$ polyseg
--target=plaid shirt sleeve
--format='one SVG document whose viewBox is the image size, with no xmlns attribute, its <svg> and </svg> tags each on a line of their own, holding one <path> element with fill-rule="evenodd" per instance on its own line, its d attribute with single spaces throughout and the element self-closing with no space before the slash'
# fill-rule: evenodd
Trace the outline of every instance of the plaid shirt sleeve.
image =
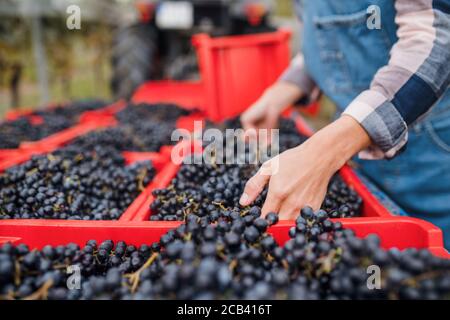
<svg viewBox="0 0 450 320">
<path fill-rule="evenodd" d="M 304 63 L 304 59 L 302 54 L 298 54 L 292 61 L 289 67 L 281 76 L 279 80 L 297 85 L 302 91 L 306 95 L 308 102 L 312 102 L 313 100 L 317 99 L 318 93 L 317 95 L 316 85 L 313 79 L 309 75 L 306 70 Z"/>
<path fill-rule="evenodd" d="M 409 126 L 426 114 L 448 87 L 450 83 L 450 4 L 449 0 L 422 0 L 418 1 L 402 0 L 396 0 L 396 22 L 398 26 L 398 42 L 393 46 L 389 63 L 378 71 L 374 77 L 369 90 L 362 92 L 347 108 L 344 113 L 356 119 L 368 133 L 372 140 L 372 146 L 360 153 L 360 158 L 367 159 L 379 159 L 395 157 L 407 143 L 408 136 L 407 131 Z"/>
</svg>

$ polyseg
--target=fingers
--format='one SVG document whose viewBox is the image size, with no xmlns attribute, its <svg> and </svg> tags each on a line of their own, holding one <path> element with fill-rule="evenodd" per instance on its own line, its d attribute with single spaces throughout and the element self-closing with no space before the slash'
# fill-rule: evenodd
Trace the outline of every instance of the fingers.
<svg viewBox="0 0 450 320">
<path fill-rule="evenodd" d="M 280 208 L 282 204 L 283 199 L 277 194 L 269 187 L 268 193 L 262 209 L 261 216 L 263 218 L 264 218 L 271 212 L 279 213 Z"/>
<path fill-rule="evenodd" d="M 319 190 L 316 189 L 316 192 L 308 191 L 304 190 L 305 194 L 299 193 L 291 193 L 288 197 L 281 201 L 278 211 L 272 208 L 268 208 L 269 212 L 279 212 L 279 220 L 295 220 L 300 214 L 301 209 L 307 206 L 311 207 L 315 212 L 319 210 L 325 196 L 326 190 L 327 189 Z M 263 213 L 264 215 L 264 208 Z"/>
<path fill-rule="evenodd" d="M 247 181 L 244 191 L 241 197 L 239 202 L 241 206 L 247 206 L 254 202 L 254 201 L 262 191 L 267 184 L 270 179 L 270 174 L 260 169 L 251 179 Z"/>
<path fill-rule="evenodd" d="M 299 215 L 301 207 L 303 207 L 301 205 L 295 202 L 292 202 L 288 197 L 282 204 L 279 211 L 279 220 L 294 220 Z"/>
<path fill-rule="evenodd" d="M 270 146 L 272 143 L 272 134 L 274 129 L 278 127 L 279 115 L 277 112 L 273 112 L 273 110 L 269 110 L 266 115 L 262 128 L 265 131 L 260 131 L 258 136 L 259 140 L 260 141 L 262 146 Z"/>
<path fill-rule="evenodd" d="M 258 138 L 256 137 L 258 136 L 257 131 L 255 128 L 250 128 L 244 131 L 244 135 L 243 137 L 245 141 L 250 142 L 250 141 L 257 142 Z"/>
<path fill-rule="evenodd" d="M 265 112 L 264 107 L 260 101 L 258 101 L 253 105 L 245 112 L 242 114 L 240 118 L 242 126 L 245 131 L 251 129 L 256 129 L 257 125 L 257 123 L 261 121 L 264 117 L 265 116 Z"/>
<path fill-rule="evenodd" d="M 256 124 L 255 126 L 256 121 L 252 121 L 254 120 L 247 117 L 242 116 L 241 119 L 241 123 L 244 130 L 245 131 L 247 131 L 251 129 L 256 129 Z"/>
</svg>

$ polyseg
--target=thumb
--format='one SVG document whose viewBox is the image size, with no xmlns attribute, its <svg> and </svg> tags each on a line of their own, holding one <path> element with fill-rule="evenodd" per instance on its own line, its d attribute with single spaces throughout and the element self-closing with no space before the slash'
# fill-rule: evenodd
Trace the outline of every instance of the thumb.
<svg viewBox="0 0 450 320">
<path fill-rule="evenodd" d="M 259 119 L 261 115 L 260 116 L 260 112 L 257 111 L 259 110 L 254 110 L 253 107 L 242 114 L 240 118 L 243 129 L 246 130 L 253 128 L 255 128 L 255 125 L 256 123 Z"/>
<path fill-rule="evenodd" d="M 251 128 L 256 128 L 258 123 L 259 122 L 265 119 L 267 106 L 264 100 L 264 98 L 261 98 L 256 102 L 247 110 L 241 115 L 240 119 L 244 130 L 247 130 Z"/>
<path fill-rule="evenodd" d="M 262 145 L 269 146 L 272 144 L 273 129 L 278 128 L 279 117 L 279 113 L 275 112 L 272 109 L 272 111 L 268 113 L 266 118 L 265 121 L 265 127 L 266 131 L 261 135 Z"/>
<path fill-rule="evenodd" d="M 262 191 L 269 181 L 271 176 L 266 170 L 262 170 L 260 169 L 252 178 L 247 181 L 244 191 L 241 197 L 239 202 L 241 206 L 247 206 L 254 202 L 255 200 Z"/>
</svg>

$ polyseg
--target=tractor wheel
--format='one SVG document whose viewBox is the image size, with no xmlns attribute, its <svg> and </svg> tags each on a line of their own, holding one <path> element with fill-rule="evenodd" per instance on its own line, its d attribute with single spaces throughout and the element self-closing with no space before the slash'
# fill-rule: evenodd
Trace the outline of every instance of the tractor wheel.
<svg viewBox="0 0 450 320">
<path fill-rule="evenodd" d="M 114 97 L 118 99 L 122 98 L 129 99 L 137 88 L 139 86 L 146 81 L 152 78 L 157 68 L 156 64 L 157 54 L 157 33 L 151 25 L 137 24 L 119 30 L 113 41 L 112 50 L 112 74 L 111 87 Z"/>
</svg>

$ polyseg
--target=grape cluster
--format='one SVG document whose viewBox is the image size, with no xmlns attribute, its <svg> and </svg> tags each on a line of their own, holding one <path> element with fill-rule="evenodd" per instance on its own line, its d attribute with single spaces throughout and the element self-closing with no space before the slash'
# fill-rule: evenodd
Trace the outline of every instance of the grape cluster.
<svg viewBox="0 0 450 320">
<path fill-rule="evenodd" d="M 344 218 L 357 217 L 361 215 L 363 201 L 361 197 L 357 194 L 355 190 L 351 189 L 342 179 L 339 175 L 335 175 L 331 180 L 328 186 L 326 196 L 322 204 L 321 208 L 328 212 L 331 218 Z"/>
<path fill-rule="evenodd" d="M 33 112 L 32 116 L 38 116 L 42 119 L 42 123 L 38 124 L 33 124 L 28 116 L 21 117 L 15 120 L 0 123 L 0 149 L 11 149 L 18 148 L 21 142 L 26 141 L 35 141 L 40 140 L 48 136 L 68 128 L 76 123 L 79 115 L 86 111 L 94 110 L 106 106 L 105 102 L 93 100 L 91 101 L 82 101 L 76 102 L 63 106 Z"/>
<path fill-rule="evenodd" d="M 116 220 L 154 177 L 155 171 L 150 162 L 142 162 L 127 166 L 122 155 L 114 149 L 98 146 L 89 150 L 69 146 L 50 154 L 35 156 L 24 164 L 10 168 L 0 175 L 0 219 L 62 219 L 85 220 Z"/>
<path fill-rule="evenodd" d="M 137 126 L 141 124 L 142 121 L 163 122 L 168 123 L 174 125 L 177 120 L 181 117 L 189 115 L 191 112 L 187 110 L 173 104 L 147 104 L 143 103 L 137 105 L 131 104 L 117 114 L 116 116 L 119 122 L 123 124 L 129 124 L 133 126 Z"/>
<path fill-rule="evenodd" d="M 81 150 L 92 150 L 98 146 L 102 146 L 114 149 L 118 151 L 143 151 L 147 149 L 132 133 L 131 131 L 123 127 L 113 127 L 115 128 L 110 128 L 92 131 L 73 140 L 68 146 L 69 148 L 73 148 Z M 159 149 L 159 145 L 155 148 L 150 147 L 148 151 L 156 151 Z"/>
<path fill-rule="evenodd" d="M 187 214 L 194 213 L 200 216 L 205 216 L 209 214 L 216 214 L 215 206 L 233 207 L 238 203 L 244 189 L 246 181 L 252 177 L 258 171 L 259 165 L 265 159 L 259 159 L 258 163 L 245 161 L 251 158 L 250 146 L 248 144 L 243 154 L 239 154 L 236 145 L 228 146 L 226 138 L 220 146 L 224 152 L 218 152 L 213 147 L 209 161 L 201 155 L 192 155 L 191 164 L 182 165 L 176 177 L 168 188 L 154 191 L 153 195 L 155 199 L 150 208 L 152 212 L 150 220 L 155 221 L 163 220 L 170 221 L 183 220 Z M 306 137 L 298 133 L 294 121 L 290 119 L 281 119 L 280 124 L 280 150 L 283 151 L 298 145 L 305 141 Z M 341 205 L 348 202 L 352 204 L 347 208 L 342 208 L 345 216 L 358 215 L 361 207 L 361 199 L 345 185 L 346 190 L 342 193 L 348 193 L 348 197 L 340 196 L 335 196 L 336 192 L 330 194 L 329 202 L 334 205 L 326 208 L 337 211 Z M 240 128 L 241 124 L 238 117 L 217 125 L 207 121 L 206 128 L 217 128 L 225 133 L 227 129 Z M 254 204 L 261 207 L 268 191 L 264 190 L 257 198 Z M 243 160 L 227 164 L 226 157 L 229 152 L 237 156 L 235 160 Z M 339 178 L 335 177 L 331 185 L 340 182 Z M 355 196 L 355 200 L 349 196 Z"/>
<path fill-rule="evenodd" d="M 152 214 L 149 220 L 156 221 L 162 220 L 169 221 L 184 220 L 187 215 L 193 213 L 202 217 L 210 215 L 215 216 L 218 214 L 218 208 L 234 207 L 239 201 L 239 199 L 244 189 L 246 180 L 256 173 L 258 167 L 247 165 L 219 165 L 206 163 L 201 165 L 182 165 L 179 172 L 168 188 L 153 191 L 153 195 L 155 199 L 151 205 Z M 264 191 L 254 202 L 261 207 L 267 191 Z"/>
<path fill-rule="evenodd" d="M 185 216 L 191 213 L 201 216 L 215 213 L 214 208 L 218 206 L 227 208 L 236 206 L 245 188 L 245 183 L 257 172 L 262 159 L 256 164 L 252 164 L 247 161 L 236 161 L 227 164 L 226 157 L 230 150 L 236 146 L 230 146 L 224 141 L 223 148 L 224 152 L 220 153 L 212 151 L 212 157 L 206 158 L 202 155 L 191 155 L 191 164 L 183 164 L 174 180 L 166 189 L 156 190 L 152 193 L 155 198 L 150 207 L 151 211 L 150 221 L 169 221 L 184 220 Z M 361 216 L 362 200 L 357 193 L 344 183 L 340 177 L 336 175 L 330 182 L 325 200 L 322 205 L 323 209 L 330 213 L 332 218 Z M 298 133 L 294 122 L 289 119 L 282 119 L 280 133 L 280 151 L 287 150 L 303 142 L 307 139 Z M 253 203 L 261 208 L 268 193 L 266 188 Z M 250 146 L 247 145 L 244 154 L 238 155 L 236 148 L 231 150 L 238 157 L 242 157 L 242 160 L 251 158 L 250 153 Z M 225 123 L 224 127 L 234 127 L 239 121 L 235 119 Z"/>
<path fill-rule="evenodd" d="M 141 104 L 143 105 L 129 105 L 117 114 L 117 118 L 120 126 L 116 127 L 93 131 L 74 140 L 71 145 L 83 149 L 91 149 L 97 145 L 112 147 L 119 151 L 154 152 L 158 152 L 163 145 L 174 145 L 177 141 L 171 141 L 171 136 L 176 127 L 176 122 L 178 118 L 189 114 L 189 112 L 174 105 L 167 105 L 163 104 L 153 105 Z"/>
<path fill-rule="evenodd" d="M 150 221 L 169 221 L 184 220 L 185 216 L 191 213 L 201 216 L 216 213 L 215 207 L 219 206 L 227 208 L 236 206 L 244 190 L 246 181 L 256 174 L 260 164 L 264 159 L 257 164 L 250 164 L 244 161 L 236 161 L 230 164 L 226 162 L 226 156 L 234 146 L 230 146 L 223 140 L 223 148 L 224 152 L 213 154 L 209 161 L 201 155 L 193 155 L 191 160 L 193 164 L 183 164 L 177 175 L 168 188 L 154 191 L 153 195 L 155 198 L 150 207 L 151 212 Z M 356 217 L 361 215 L 362 203 L 362 198 L 336 175 L 331 179 L 325 199 L 322 205 L 322 209 L 329 213 L 332 218 Z M 305 136 L 299 134 L 294 121 L 290 119 L 280 119 L 279 146 L 280 152 L 298 146 L 306 140 Z M 226 129 L 242 127 L 239 118 L 233 118 L 216 127 L 224 132 Z M 254 202 L 255 206 L 262 207 L 267 194 L 266 188 Z M 250 146 L 247 145 L 243 155 L 237 155 L 249 160 Z M 208 122 L 205 127 L 211 128 L 215 125 Z M 232 151 L 237 154 L 236 147 Z"/>
<path fill-rule="evenodd" d="M 280 148 L 279 152 L 283 152 L 289 149 L 296 147 L 306 141 L 307 137 L 298 133 L 298 130 L 294 121 L 290 119 L 286 119 L 282 118 L 279 122 L 279 144 Z"/>
<path fill-rule="evenodd" d="M 116 116 L 121 126 L 125 127 L 129 130 L 139 143 L 137 149 L 131 149 L 131 151 L 158 151 L 164 145 L 173 145 L 178 141 L 172 141 L 171 136 L 176 127 L 176 123 L 179 118 L 190 114 L 191 112 L 172 104 L 141 104 L 137 105 L 129 105 Z"/>
<path fill-rule="evenodd" d="M 53 108 L 42 109 L 40 110 L 36 110 L 33 114 L 44 118 L 49 117 L 53 117 L 57 116 L 62 118 L 69 119 L 72 121 L 77 121 L 80 115 L 85 112 L 90 111 L 98 110 L 107 106 L 108 102 L 102 100 L 92 99 L 85 100 L 80 100 L 71 102 L 67 104 L 60 105 Z"/>
<path fill-rule="evenodd" d="M 151 121 L 147 122 L 142 122 L 133 127 L 125 126 L 132 131 L 133 138 L 137 141 L 136 145 L 137 146 L 127 150 L 132 151 L 152 151 L 154 152 L 159 151 L 162 146 L 169 145 L 175 145 L 178 141 L 171 141 L 172 134 L 176 127 L 175 125 L 171 125 L 167 123 L 161 122 L 154 122 Z"/>
<path fill-rule="evenodd" d="M 150 221 L 181 221 L 189 214 L 193 213 L 200 216 L 212 215 L 216 214 L 217 207 L 228 208 L 236 206 L 244 190 L 246 181 L 257 173 L 257 167 L 248 165 L 219 165 L 215 164 L 189 165 L 181 165 L 180 171 L 167 188 L 153 191 L 154 200 L 150 206 L 151 213 Z M 334 176 L 331 181 L 322 207 L 333 218 L 344 218 L 361 216 L 362 200 L 356 192 L 348 187 L 339 176 Z M 254 202 L 255 206 L 262 207 L 267 194 L 267 189 L 264 189 Z"/>
<path fill-rule="evenodd" d="M 289 118 L 281 118 L 278 123 L 279 135 L 279 151 L 280 153 L 297 146 L 301 144 L 307 140 L 307 137 L 299 133 L 299 131 L 294 120 Z M 209 121 L 206 122 L 206 128 L 216 128 L 224 132 L 228 129 L 241 129 L 242 125 L 239 117 L 234 117 L 236 118 L 229 119 L 220 124 L 216 124 Z"/>
<path fill-rule="evenodd" d="M 71 126 L 72 122 L 68 119 L 58 116 L 45 116 L 42 124 L 32 124 L 31 120 L 26 117 L 22 117 L 16 120 L 4 122 L 0 124 L 0 149 L 13 149 L 18 148 L 21 142 L 26 141 L 37 141 L 57 132 L 65 129 Z"/>
<path fill-rule="evenodd" d="M 245 299 L 426 299 L 450 298 L 450 261 L 440 259 L 423 250 L 409 249 L 404 251 L 380 249 L 379 237 L 372 235 L 364 239 L 357 238 L 351 230 L 343 229 L 341 223 L 331 221 L 325 211 L 313 212 L 312 208 L 304 208 L 295 225 L 289 232 L 290 240 L 280 246 L 268 232 L 268 228 L 277 223 L 278 216 L 273 212 L 264 219 L 260 218 L 260 210 L 256 207 L 241 212 L 238 208 L 218 209 L 218 215 L 202 217 L 194 214 L 188 215 L 182 225 L 165 233 L 157 243 L 137 247 L 123 242 L 105 241 L 99 244 L 95 241 L 90 241 L 81 249 L 75 244 L 54 247 L 48 246 L 39 251 L 31 251 L 23 244 L 14 247 L 7 243 L 0 248 L 0 298 L 9 299 Z M 367 268 L 371 265 L 378 265 L 381 269 L 381 290 L 370 290 L 367 286 Z M 68 290 L 66 269 L 69 265 L 78 267 L 81 273 L 81 290 Z"/>
</svg>

